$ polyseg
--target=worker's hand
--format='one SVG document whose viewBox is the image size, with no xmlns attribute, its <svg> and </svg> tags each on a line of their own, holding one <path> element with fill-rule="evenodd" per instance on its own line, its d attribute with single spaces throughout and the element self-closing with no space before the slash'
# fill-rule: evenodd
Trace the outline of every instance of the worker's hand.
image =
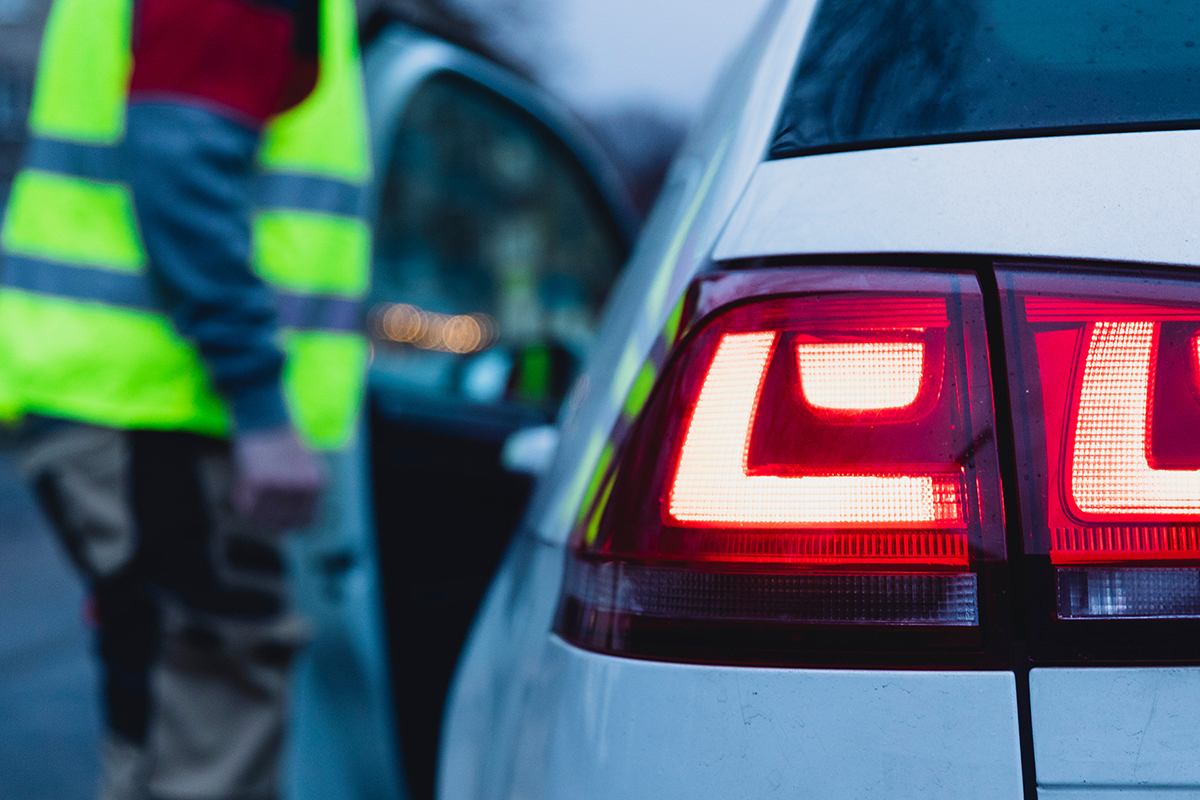
<svg viewBox="0 0 1200 800">
<path fill-rule="evenodd" d="M 320 494 L 325 484 L 324 473 L 316 457 L 302 444 L 291 426 L 245 432 L 234 437 L 233 446 L 235 477 L 233 500 L 235 510 L 254 522 L 276 532 L 281 532 L 304 526 L 312 520 Z"/>
</svg>

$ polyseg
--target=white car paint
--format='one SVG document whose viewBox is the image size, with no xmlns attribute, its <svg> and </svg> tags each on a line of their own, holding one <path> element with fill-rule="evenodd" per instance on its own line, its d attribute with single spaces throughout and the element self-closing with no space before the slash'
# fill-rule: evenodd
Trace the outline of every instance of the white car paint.
<svg viewBox="0 0 1200 800">
<path fill-rule="evenodd" d="M 986 800 L 1020 796 L 1021 780 L 1013 674 L 1005 672 L 806 670 L 696 666 L 618 658 L 585 652 L 553 637 L 546 647 L 543 683 L 524 709 L 531 741 L 515 768 L 510 796 L 548 798 L 746 798 L 770 796 L 829 798 L 843 797 L 934 798 Z M 544 736 L 538 726 L 548 727 L 556 735 Z"/>
<path fill-rule="evenodd" d="M 1144 791 L 1172 791 L 1171 798 L 1183 789 L 1200 793 L 1200 698 L 1200 668 L 1091 668 L 1033 669 L 1030 675 L 1033 729 L 1039 786 L 1108 788 L 1139 787 Z"/>
<path fill-rule="evenodd" d="M 1193 212 L 1200 204 L 1200 131 L 1188 130 L 969 142 L 856 151 L 770 161 L 760 164 L 716 247 L 714 259 L 798 253 L 978 253 L 1200 265 L 1200 231 Z"/>
</svg>

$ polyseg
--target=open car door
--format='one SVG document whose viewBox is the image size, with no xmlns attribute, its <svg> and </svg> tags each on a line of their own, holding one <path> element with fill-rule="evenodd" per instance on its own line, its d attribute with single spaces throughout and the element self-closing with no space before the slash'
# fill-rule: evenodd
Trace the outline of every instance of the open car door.
<svg viewBox="0 0 1200 800">
<path fill-rule="evenodd" d="M 358 447 L 333 468 L 340 515 L 297 547 L 298 595 L 321 631 L 299 674 L 291 779 L 293 797 L 390 796 L 406 788 L 415 800 L 432 799 L 439 731 L 446 691 L 471 620 L 525 506 L 539 462 L 547 461 L 557 437 L 551 426 L 593 338 L 600 312 L 635 235 L 635 215 L 614 170 L 582 127 L 537 88 L 477 55 L 399 24 L 384 30 L 366 52 L 366 80 L 376 173 L 371 219 L 375 235 L 374 271 L 366 321 L 373 354 L 367 391 L 367 422 Z"/>
</svg>

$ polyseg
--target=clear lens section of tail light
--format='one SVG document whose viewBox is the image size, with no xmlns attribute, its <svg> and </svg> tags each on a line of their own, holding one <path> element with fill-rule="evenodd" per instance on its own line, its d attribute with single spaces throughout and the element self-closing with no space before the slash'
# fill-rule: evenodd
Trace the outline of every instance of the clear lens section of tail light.
<svg viewBox="0 0 1200 800">
<path fill-rule="evenodd" d="M 1026 547 L 1036 581 L 1039 560 L 1047 560 L 1045 594 L 1059 619 L 1163 619 L 1200 618 L 1200 359 L 1196 348 L 1200 329 L 1200 290 L 1195 283 L 1158 278 L 1143 271 L 1136 279 L 1013 270 L 998 273 L 1005 315 L 1017 444 Z"/>
<path fill-rule="evenodd" d="M 789 654 L 884 647 L 908 653 L 935 648 L 963 653 L 981 651 L 987 592 L 1001 591 L 1002 578 L 983 567 L 1005 557 L 982 300 L 974 276 L 883 271 L 798 269 L 711 279 L 699 294 L 723 298 L 674 349 L 648 401 L 576 528 L 557 629 L 572 642 L 609 652 L 690 660 L 789 661 Z M 755 296 L 764 288 L 794 296 Z"/>
<path fill-rule="evenodd" d="M 1184 568 L 1154 568 L 1140 567 L 1135 569 L 1105 568 L 1058 568 L 1057 573 L 1058 616 L 1064 619 L 1133 618 L 1148 618 L 1161 619 L 1194 617 L 1200 605 L 1200 570 Z"/>
</svg>

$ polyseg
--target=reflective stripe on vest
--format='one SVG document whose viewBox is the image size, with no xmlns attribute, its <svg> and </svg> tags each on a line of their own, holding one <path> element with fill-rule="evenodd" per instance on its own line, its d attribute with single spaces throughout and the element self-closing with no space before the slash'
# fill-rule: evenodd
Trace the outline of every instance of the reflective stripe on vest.
<svg viewBox="0 0 1200 800">
<path fill-rule="evenodd" d="M 31 139 L 24 167 L 14 182 L 0 240 L 5 257 L 0 269 L 0 416 L 34 412 L 114 426 L 189 430 L 212 435 L 226 435 L 231 421 L 226 403 L 216 395 L 194 347 L 175 332 L 153 290 L 128 188 L 123 184 L 117 148 L 123 136 L 126 89 L 131 63 L 129 47 L 131 0 L 55 0 L 47 26 L 30 117 Z M 365 187 L 370 171 L 353 6 L 349 0 L 321 0 L 319 83 L 303 104 L 270 121 L 260 146 L 256 212 L 253 222 L 253 268 L 274 289 L 285 354 L 284 393 L 296 425 L 311 444 L 328 450 L 346 443 L 358 418 L 367 347 L 361 335 L 361 301 L 369 286 L 370 232 L 363 218 Z"/>
</svg>

